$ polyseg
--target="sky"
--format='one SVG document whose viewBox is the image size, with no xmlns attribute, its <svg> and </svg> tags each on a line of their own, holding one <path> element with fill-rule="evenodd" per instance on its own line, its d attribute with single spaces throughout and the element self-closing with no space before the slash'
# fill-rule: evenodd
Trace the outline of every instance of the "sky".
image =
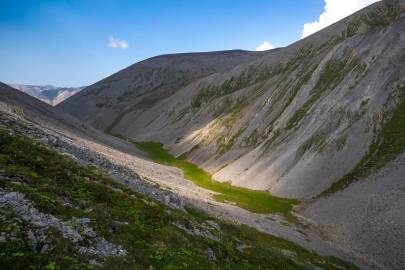
<svg viewBox="0 0 405 270">
<path fill-rule="evenodd" d="M 0 81 L 7 83 L 16 83 L 37 85 L 76 86 L 89 85 L 141 60 L 160 54 L 238 49 L 251 50 L 264 50 L 286 46 L 323 28 L 328 25 L 378 0 L 96 0 L 0 0 Z"/>
</svg>

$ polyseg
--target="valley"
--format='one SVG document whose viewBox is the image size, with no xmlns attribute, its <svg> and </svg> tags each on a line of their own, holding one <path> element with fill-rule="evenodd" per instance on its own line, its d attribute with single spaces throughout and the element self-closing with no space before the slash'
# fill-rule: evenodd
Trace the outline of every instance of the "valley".
<svg viewBox="0 0 405 270">
<path fill-rule="evenodd" d="M 138 62 L 83 89 L 70 89 L 71 96 L 52 106 L 0 82 L 0 265 L 12 269 L 134 269 L 340 269 L 401 270 L 405 266 L 405 0 L 382 0 L 288 46 L 264 51 L 235 50 L 161 55 Z"/>
<path fill-rule="evenodd" d="M 228 203 L 233 203 L 238 206 L 252 212 L 259 213 L 273 213 L 280 214 L 289 221 L 292 222 L 296 221 L 296 220 L 292 213 L 293 206 L 300 203 L 296 200 L 275 197 L 265 191 L 258 191 L 232 186 L 231 184 L 218 182 L 212 179 L 211 175 L 190 162 L 175 158 L 169 154 L 167 150 L 163 148 L 160 143 L 152 142 L 136 142 L 135 144 L 137 148 L 146 152 L 155 161 L 162 164 L 176 167 L 182 170 L 184 175 L 185 179 L 190 180 L 198 186 L 217 193 L 214 197 L 217 201 Z"/>
</svg>

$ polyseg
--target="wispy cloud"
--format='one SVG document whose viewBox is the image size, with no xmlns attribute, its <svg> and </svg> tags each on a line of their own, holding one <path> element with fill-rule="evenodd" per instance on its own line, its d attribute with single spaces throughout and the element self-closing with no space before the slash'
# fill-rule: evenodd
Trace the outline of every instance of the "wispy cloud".
<svg viewBox="0 0 405 270">
<path fill-rule="evenodd" d="M 324 12 L 320 15 L 317 21 L 306 23 L 303 28 L 302 38 L 306 37 L 328 26 L 361 9 L 375 2 L 380 0 L 324 0 L 325 2 Z"/>
<path fill-rule="evenodd" d="M 107 45 L 112 48 L 116 48 L 125 49 L 129 47 L 129 45 L 127 41 L 126 40 L 122 40 L 116 39 L 111 35 L 108 37 L 108 41 Z"/>
<path fill-rule="evenodd" d="M 274 46 L 270 43 L 268 41 L 264 41 L 261 45 L 256 48 L 256 51 L 263 51 L 273 49 L 276 47 Z"/>
</svg>

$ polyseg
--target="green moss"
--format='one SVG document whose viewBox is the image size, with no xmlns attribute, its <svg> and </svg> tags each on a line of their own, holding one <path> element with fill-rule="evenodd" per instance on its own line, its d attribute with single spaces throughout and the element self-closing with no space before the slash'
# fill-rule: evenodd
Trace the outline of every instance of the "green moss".
<svg viewBox="0 0 405 270">
<path fill-rule="evenodd" d="M 390 162 L 392 161 L 405 151 L 405 86 L 400 86 L 396 92 L 398 101 L 398 104 L 390 117 L 384 121 L 384 122 L 378 133 L 370 145 L 367 152 L 356 166 L 347 174 L 338 181 L 333 184 L 326 190 L 321 193 L 320 196 L 326 196 L 345 188 L 354 182 L 367 177 L 382 168 Z"/>
</svg>

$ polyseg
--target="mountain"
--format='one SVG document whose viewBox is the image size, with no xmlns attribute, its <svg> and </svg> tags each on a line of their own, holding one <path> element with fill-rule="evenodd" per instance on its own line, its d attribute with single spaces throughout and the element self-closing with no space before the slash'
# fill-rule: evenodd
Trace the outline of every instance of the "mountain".
<svg viewBox="0 0 405 270">
<path fill-rule="evenodd" d="M 243 62 L 233 54 L 216 52 L 223 58 L 209 57 L 210 72 L 195 73 L 204 54 L 195 54 L 160 56 L 140 62 L 97 83 L 59 104 L 57 108 L 107 132 L 137 141 L 159 141 L 173 154 L 196 164 L 210 173 L 218 181 L 242 187 L 268 191 L 273 195 L 301 200 L 301 205 L 297 209 L 299 214 L 310 220 L 337 246 L 352 251 L 382 269 L 401 269 L 399 258 L 404 258 L 405 221 L 402 209 L 405 205 L 405 184 L 403 180 L 405 156 L 405 30 L 405 0 L 386 0 L 374 4 L 312 35 L 289 46 L 246 57 L 247 52 L 243 52 Z M 185 79 L 176 79 L 176 73 L 184 74 Z M 229 65 L 221 65 L 226 58 Z M 186 56 L 188 65 L 183 67 Z"/>
<path fill-rule="evenodd" d="M 133 65 L 88 87 L 82 92 L 70 99 L 66 100 L 59 105 L 60 109 L 80 118 L 103 130 L 112 130 L 117 122 L 129 112 L 134 113 L 138 115 L 166 98 L 175 94 L 178 90 L 194 81 L 218 72 L 223 72 L 236 65 L 254 60 L 264 54 L 261 52 L 252 52 L 237 50 L 231 51 L 199 53 L 194 54 L 190 53 L 158 56 L 146 60 Z"/>
<path fill-rule="evenodd" d="M 207 192 L 199 191 L 172 168 L 149 161 L 129 142 L 103 133 L 26 94 L 0 83 L 0 264 L 5 269 L 240 269 L 356 269 L 355 265 L 330 255 L 344 256 L 343 252 L 334 249 L 320 239 L 308 241 L 308 236 L 297 232 L 291 227 L 252 213 L 242 212 L 237 207 L 213 200 Z M 311 250 L 306 249 L 292 242 L 251 227 L 238 225 L 231 218 L 232 213 L 245 216 L 254 215 L 246 220 L 263 219 L 271 230 L 283 228 L 279 233 L 287 237 L 293 237 Z M 314 249 L 322 252 L 323 256 L 315 253 Z M 239 217 L 239 223 L 248 223 Z"/>
<path fill-rule="evenodd" d="M 85 87 L 73 87 L 69 88 L 65 87 L 57 87 L 50 85 L 41 86 L 33 85 L 10 84 L 10 86 L 21 91 L 26 93 L 47 103 L 54 106 L 66 99 L 82 90 Z"/>
</svg>

